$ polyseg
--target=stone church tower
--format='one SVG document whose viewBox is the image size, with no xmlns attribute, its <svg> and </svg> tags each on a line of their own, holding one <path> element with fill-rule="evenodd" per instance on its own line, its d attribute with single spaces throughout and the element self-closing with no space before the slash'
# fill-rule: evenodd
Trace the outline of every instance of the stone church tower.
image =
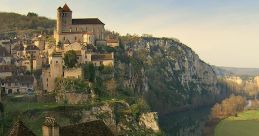
<svg viewBox="0 0 259 136">
<path fill-rule="evenodd" d="M 58 34 L 62 34 L 62 32 L 67 32 L 65 31 L 69 32 L 69 30 L 67 30 L 72 24 L 72 11 L 70 9 L 67 5 L 66 3 L 63 8 L 59 7 L 57 10 L 57 32 Z"/>
<path fill-rule="evenodd" d="M 70 8 L 69 8 L 67 4 L 66 3 L 63 7 L 59 7 L 57 10 L 57 16 L 56 27 L 54 33 L 54 37 L 56 41 L 56 45 L 60 44 L 59 43 L 63 44 L 67 41 L 69 41 L 69 43 L 73 43 L 77 42 L 87 44 L 94 44 L 101 43 L 106 44 L 104 37 L 105 28 L 104 27 L 105 24 L 97 18 L 79 18 L 73 19 L 72 16 L 72 12 Z"/>
</svg>

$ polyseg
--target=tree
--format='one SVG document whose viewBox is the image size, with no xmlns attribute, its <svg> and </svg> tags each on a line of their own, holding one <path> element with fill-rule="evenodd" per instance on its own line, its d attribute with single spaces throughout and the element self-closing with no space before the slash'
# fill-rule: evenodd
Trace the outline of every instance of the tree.
<svg viewBox="0 0 259 136">
<path fill-rule="evenodd" d="M 37 14 L 33 12 L 28 12 L 27 16 L 30 17 L 38 17 L 38 14 Z"/>
<path fill-rule="evenodd" d="M 75 51 L 73 50 L 71 50 L 67 52 L 66 51 L 64 59 L 65 65 L 66 66 L 70 68 L 75 67 L 75 66 L 77 62 L 77 56 Z"/>
<path fill-rule="evenodd" d="M 4 112 L 4 107 L 2 103 L 0 101 L 0 113 L 2 113 Z M 0 114 L 0 115 L 1 115 L 2 114 Z"/>
<path fill-rule="evenodd" d="M 89 63 L 89 64 L 84 65 L 84 75 L 85 79 L 89 80 L 91 82 L 95 82 L 96 70 L 96 69 L 93 63 Z"/>
</svg>

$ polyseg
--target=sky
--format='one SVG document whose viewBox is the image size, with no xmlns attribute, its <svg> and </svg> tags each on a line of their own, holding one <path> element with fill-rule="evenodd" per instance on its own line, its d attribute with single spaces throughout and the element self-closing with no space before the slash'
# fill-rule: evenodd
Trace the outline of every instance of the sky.
<svg viewBox="0 0 259 136">
<path fill-rule="evenodd" d="M 123 35 L 128 33 L 141 35 L 144 34 L 151 34 L 158 37 L 172 37 L 176 38 L 193 49 L 200 57 L 204 61 L 212 65 L 233 67 L 254 68 L 259 68 L 259 0 L 0 0 L 0 11 L 5 12 L 15 12 L 23 14 L 27 14 L 29 12 L 35 12 L 41 16 L 45 16 L 49 18 L 55 19 L 57 6 L 63 6 L 66 2 L 73 12 L 73 18 L 78 18 L 97 17 L 106 24 L 105 28 L 109 30 L 113 30 Z"/>
</svg>

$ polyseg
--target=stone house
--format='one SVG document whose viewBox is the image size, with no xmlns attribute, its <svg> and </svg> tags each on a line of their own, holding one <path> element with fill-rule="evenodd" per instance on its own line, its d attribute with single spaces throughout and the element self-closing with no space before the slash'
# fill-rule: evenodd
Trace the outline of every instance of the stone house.
<svg viewBox="0 0 259 136">
<path fill-rule="evenodd" d="M 6 49 L 7 48 L 5 48 L 1 46 L 0 47 L 0 65 L 7 65 L 11 64 L 11 58 L 12 58 L 10 54 Z"/>
<path fill-rule="evenodd" d="M 117 40 L 112 39 L 108 39 L 107 42 L 107 46 L 114 47 L 112 48 L 117 47 L 119 46 L 119 41 Z"/>
<path fill-rule="evenodd" d="M 26 75 L 22 75 L 24 76 L 10 76 L 5 78 L 2 82 L 1 86 L 5 91 L 6 94 L 23 94 L 33 92 L 36 85 L 36 79 L 32 76 Z"/>
<path fill-rule="evenodd" d="M 15 64 L 18 66 L 22 66 L 26 67 L 27 71 L 31 71 L 31 67 L 33 70 L 37 70 L 42 68 L 42 56 L 40 54 L 40 49 L 35 45 L 24 45 L 20 44 L 16 46 L 12 49 L 12 54 L 15 60 Z"/>
</svg>

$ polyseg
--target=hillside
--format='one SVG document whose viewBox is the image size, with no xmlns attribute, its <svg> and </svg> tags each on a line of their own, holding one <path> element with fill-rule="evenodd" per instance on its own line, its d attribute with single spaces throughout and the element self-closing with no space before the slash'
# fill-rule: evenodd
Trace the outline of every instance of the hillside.
<svg viewBox="0 0 259 136">
<path fill-rule="evenodd" d="M 55 20 L 52 20 L 45 17 L 41 17 L 34 13 L 28 13 L 28 15 L 23 15 L 15 13 L 10 13 L 0 12 L 0 33 L 6 32 L 10 32 L 19 30 L 23 30 L 34 29 L 34 30 L 53 29 L 55 25 Z"/>
<path fill-rule="evenodd" d="M 221 67 L 213 66 L 214 69 L 218 76 L 232 75 L 243 76 L 254 76 L 259 75 L 259 68 L 244 68 L 228 67 Z"/>
</svg>

